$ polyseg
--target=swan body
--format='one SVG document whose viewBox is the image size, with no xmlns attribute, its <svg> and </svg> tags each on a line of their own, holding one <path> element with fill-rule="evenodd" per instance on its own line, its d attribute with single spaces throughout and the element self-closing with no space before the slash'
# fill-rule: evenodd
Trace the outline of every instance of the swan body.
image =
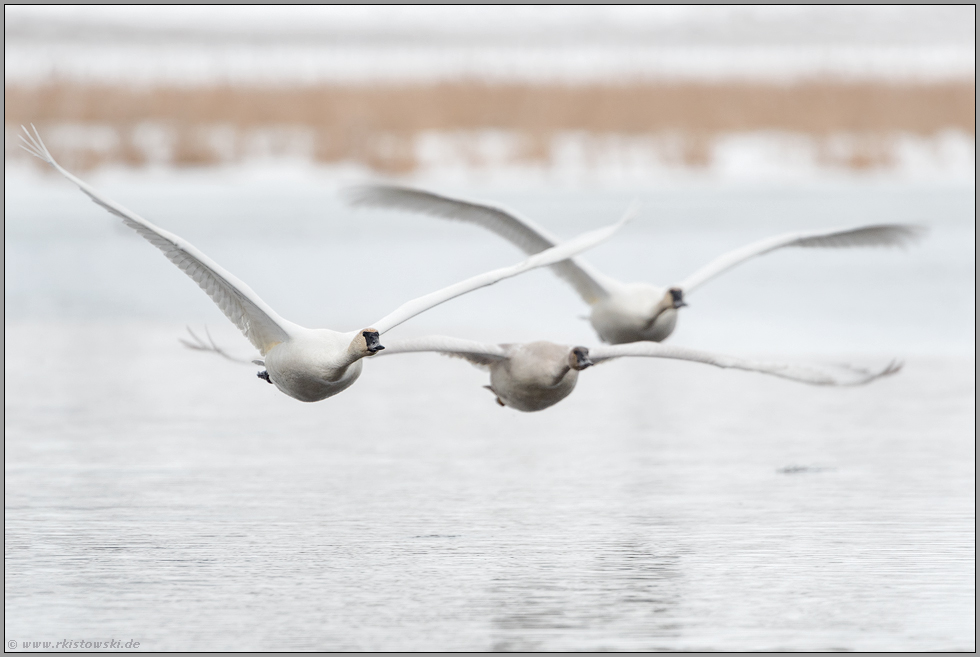
<svg viewBox="0 0 980 657">
<path fill-rule="evenodd" d="M 270 382 L 284 393 L 300 401 L 314 402 L 336 395 L 351 386 L 360 376 L 363 366 L 363 358 L 373 355 L 367 347 L 366 338 L 359 332 L 342 333 L 326 329 L 308 329 L 295 333 L 291 340 L 275 346 L 264 355 L 264 364 Z"/>
<path fill-rule="evenodd" d="M 60 166 L 49 153 L 36 130 L 31 134 L 25 127 L 24 148 L 53 167 L 74 184 L 94 202 L 113 214 L 163 252 L 165 256 L 199 285 L 263 356 L 257 363 L 267 367 L 259 376 L 287 395 L 304 402 L 318 401 L 340 393 L 356 381 L 362 370 L 362 360 L 381 351 L 380 335 L 418 314 L 458 296 L 539 267 L 555 264 L 605 240 L 633 217 L 631 211 L 614 225 L 586 233 L 564 243 L 537 253 L 520 263 L 481 274 L 407 302 L 376 322 L 358 331 L 340 332 L 327 329 L 309 329 L 282 318 L 248 286 L 184 239 L 157 226 L 105 196 Z"/>
<path fill-rule="evenodd" d="M 490 390 L 495 394 L 500 405 L 526 412 L 539 411 L 554 405 L 571 394 L 577 382 L 579 372 L 593 365 L 624 357 L 649 357 L 685 360 L 726 368 L 757 372 L 813 385 L 846 386 L 861 385 L 899 371 L 902 364 L 894 361 L 881 370 L 874 371 L 848 366 L 810 366 L 779 362 L 756 361 L 691 349 L 648 342 L 592 347 L 566 346 L 544 341 L 521 344 L 486 344 L 444 336 L 430 336 L 420 338 L 390 342 L 383 355 L 417 352 L 434 352 L 461 358 L 490 371 Z"/>
<path fill-rule="evenodd" d="M 673 303 L 672 298 L 666 289 L 646 283 L 619 284 L 614 288 L 614 292 L 594 303 L 591 308 L 590 321 L 593 327 L 603 342 L 614 344 L 642 341 L 660 342 L 671 334 L 676 324 L 678 312 Z"/>
<path fill-rule="evenodd" d="M 757 241 L 719 256 L 680 282 L 668 287 L 660 287 L 644 283 L 623 283 L 600 272 L 583 260 L 575 258 L 551 265 L 553 271 L 571 285 L 592 309 L 589 319 L 602 341 L 617 344 L 645 341 L 660 342 L 670 336 L 676 326 L 678 309 L 686 305 L 686 296 L 712 278 L 754 257 L 785 247 L 826 248 L 869 246 L 906 246 L 925 235 L 925 227 L 897 224 L 881 224 L 851 228 L 787 233 Z M 367 185 L 348 189 L 346 194 L 351 204 L 413 211 L 478 225 L 506 239 L 530 255 L 557 244 L 557 238 L 545 229 L 513 212 L 493 205 L 461 200 L 416 189 L 389 185 Z"/>
<path fill-rule="evenodd" d="M 490 363 L 490 390 L 497 396 L 498 404 L 526 412 L 540 411 L 557 403 L 574 391 L 578 377 L 578 372 L 591 364 L 587 359 L 579 359 L 572 349 L 548 342 L 541 341 L 524 344 L 502 345 L 508 357 Z"/>
</svg>

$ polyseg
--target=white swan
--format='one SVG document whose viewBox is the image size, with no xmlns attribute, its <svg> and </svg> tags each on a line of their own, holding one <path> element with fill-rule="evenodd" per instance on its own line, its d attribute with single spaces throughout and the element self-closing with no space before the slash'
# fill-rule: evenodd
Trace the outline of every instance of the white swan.
<svg viewBox="0 0 980 657">
<path fill-rule="evenodd" d="M 661 342 L 673 332 L 677 319 L 677 310 L 686 305 L 685 296 L 715 276 L 751 258 L 784 247 L 904 246 L 922 237 L 926 228 L 910 225 L 882 224 L 843 229 L 787 233 L 758 241 L 727 253 L 713 260 L 680 282 L 667 288 L 645 283 L 623 283 L 601 273 L 580 259 L 571 259 L 552 265 L 553 270 L 568 282 L 591 307 L 590 321 L 603 342 L 615 344 L 643 341 Z M 492 205 L 465 201 L 411 188 L 387 185 L 367 185 L 346 189 L 345 196 L 353 205 L 382 207 L 421 212 L 440 217 L 479 225 L 506 239 L 530 255 L 557 244 L 557 238 L 535 223 L 512 212 Z"/>
<path fill-rule="evenodd" d="M 266 370 L 258 374 L 287 395 L 306 402 L 318 401 L 337 394 L 352 385 L 361 373 L 362 359 L 384 349 L 379 340 L 380 335 L 420 313 L 463 294 L 534 269 L 561 261 L 606 239 L 632 217 L 632 209 L 617 224 L 587 233 L 538 254 L 518 264 L 478 275 L 408 302 L 368 327 L 356 331 L 340 332 L 327 329 L 308 329 L 282 318 L 245 284 L 185 240 L 160 228 L 106 197 L 61 167 L 48 152 L 35 127 L 33 135 L 24 128 L 27 138 L 22 137 L 25 149 L 46 162 L 75 184 L 96 203 L 118 217 L 164 253 L 166 257 L 189 276 L 202 288 L 263 356 Z"/>
<path fill-rule="evenodd" d="M 901 363 L 894 361 L 880 371 L 872 371 L 846 366 L 807 366 L 776 362 L 761 362 L 685 348 L 651 343 L 636 343 L 621 345 L 606 345 L 590 348 L 579 346 L 570 347 L 543 341 L 520 344 L 486 344 L 444 336 L 430 336 L 390 342 L 383 355 L 417 352 L 435 352 L 463 358 L 474 364 L 490 371 L 490 386 L 485 386 L 496 395 L 498 404 L 527 412 L 538 411 L 556 404 L 571 393 L 577 382 L 578 372 L 595 364 L 622 357 L 648 357 L 687 360 L 728 368 L 759 372 L 809 384 L 841 386 L 860 385 L 881 377 L 893 374 L 901 369 Z"/>
</svg>

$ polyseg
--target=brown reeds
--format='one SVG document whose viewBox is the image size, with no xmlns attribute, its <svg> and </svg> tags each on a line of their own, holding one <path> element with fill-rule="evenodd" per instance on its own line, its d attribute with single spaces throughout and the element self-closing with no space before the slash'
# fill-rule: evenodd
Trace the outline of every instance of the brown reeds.
<svg viewBox="0 0 980 657">
<path fill-rule="evenodd" d="M 145 157 L 128 136 L 137 125 L 149 123 L 164 125 L 176 135 L 172 156 L 174 164 L 195 165 L 212 163 L 230 157 L 198 137 L 201 129 L 224 125 L 237 135 L 267 127 L 302 129 L 313 136 L 313 157 L 320 162 L 357 161 L 381 170 L 404 171 L 415 167 L 413 139 L 423 131 L 456 132 L 495 129 L 520 135 L 523 156 L 530 160 L 545 159 L 552 135 L 576 130 L 599 135 L 679 135 L 684 141 L 684 159 L 691 164 L 703 163 L 710 138 L 722 133 L 773 130 L 823 137 L 835 134 L 859 135 L 871 144 L 876 136 L 900 133 L 928 136 L 949 128 L 975 135 L 975 87 L 972 81 L 905 84 L 812 81 L 786 85 L 755 83 L 677 83 L 565 86 L 557 85 L 485 84 L 470 82 L 392 86 L 317 86 L 282 88 L 218 86 L 202 88 L 161 87 L 144 89 L 65 82 L 34 86 L 5 86 L 5 121 L 8 129 L 24 123 L 110 126 L 119 133 L 119 145 L 108 158 L 139 165 Z M 873 163 L 875 147 L 868 146 L 866 160 Z M 852 166 L 867 165 L 857 156 Z"/>
</svg>

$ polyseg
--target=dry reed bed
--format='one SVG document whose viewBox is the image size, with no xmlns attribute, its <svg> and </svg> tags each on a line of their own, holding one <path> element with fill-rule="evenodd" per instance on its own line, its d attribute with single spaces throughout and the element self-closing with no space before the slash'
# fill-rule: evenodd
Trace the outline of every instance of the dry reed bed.
<svg viewBox="0 0 980 657">
<path fill-rule="evenodd" d="M 175 136 L 171 159 L 178 166 L 216 163 L 228 157 L 201 141 L 201 130 L 222 126 L 239 135 L 267 127 L 302 129 L 313 136 L 312 158 L 323 163 L 354 161 L 385 171 L 407 171 L 416 166 L 414 143 L 418 134 L 429 131 L 449 133 L 494 129 L 519 136 L 521 159 L 546 162 L 554 135 L 571 132 L 629 136 L 677 135 L 683 143 L 681 158 L 686 164 L 705 164 L 711 139 L 720 134 L 772 130 L 809 135 L 823 140 L 841 134 L 857 136 L 866 146 L 844 163 L 856 167 L 875 165 L 888 157 L 881 140 L 898 133 L 928 136 L 950 129 L 975 135 L 975 84 L 971 81 L 915 84 L 859 83 L 813 81 L 787 85 L 752 83 L 673 83 L 583 86 L 456 83 L 392 86 L 243 87 L 239 86 L 133 88 L 63 82 L 36 86 L 5 86 L 5 117 L 7 133 L 20 124 L 32 122 L 41 127 L 61 124 L 108 126 L 117 132 L 119 146 L 110 152 L 75 152 L 73 164 L 90 167 L 107 159 L 139 165 L 147 158 L 130 137 L 138 125 L 162 124 Z"/>
</svg>

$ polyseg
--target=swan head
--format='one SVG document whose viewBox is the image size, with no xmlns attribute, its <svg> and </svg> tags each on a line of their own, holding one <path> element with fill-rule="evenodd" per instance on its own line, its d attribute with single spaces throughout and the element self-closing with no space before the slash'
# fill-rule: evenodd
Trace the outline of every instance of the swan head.
<svg viewBox="0 0 980 657">
<path fill-rule="evenodd" d="M 578 346 L 571 349 L 569 356 L 569 365 L 573 370 L 580 371 L 586 369 L 594 364 L 589 357 L 589 350 L 585 347 Z"/>
<path fill-rule="evenodd" d="M 670 288 L 665 296 L 665 300 L 671 304 L 667 307 L 672 307 L 674 310 L 688 305 L 684 300 L 683 291 L 682 289 L 675 287 Z"/>
<path fill-rule="evenodd" d="M 672 332 L 677 319 L 677 313 L 679 309 L 688 305 L 684 300 L 683 290 L 677 286 L 668 289 L 653 307 L 649 317 L 643 329 L 646 335 L 640 339 L 651 339 L 658 341 L 665 339 Z"/>
<path fill-rule="evenodd" d="M 380 342 L 380 334 L 375 328 L 365 328 L 356 335 L 351 347 L 362 356 L 370 356 L 386 348 Z"/>
</svg>

